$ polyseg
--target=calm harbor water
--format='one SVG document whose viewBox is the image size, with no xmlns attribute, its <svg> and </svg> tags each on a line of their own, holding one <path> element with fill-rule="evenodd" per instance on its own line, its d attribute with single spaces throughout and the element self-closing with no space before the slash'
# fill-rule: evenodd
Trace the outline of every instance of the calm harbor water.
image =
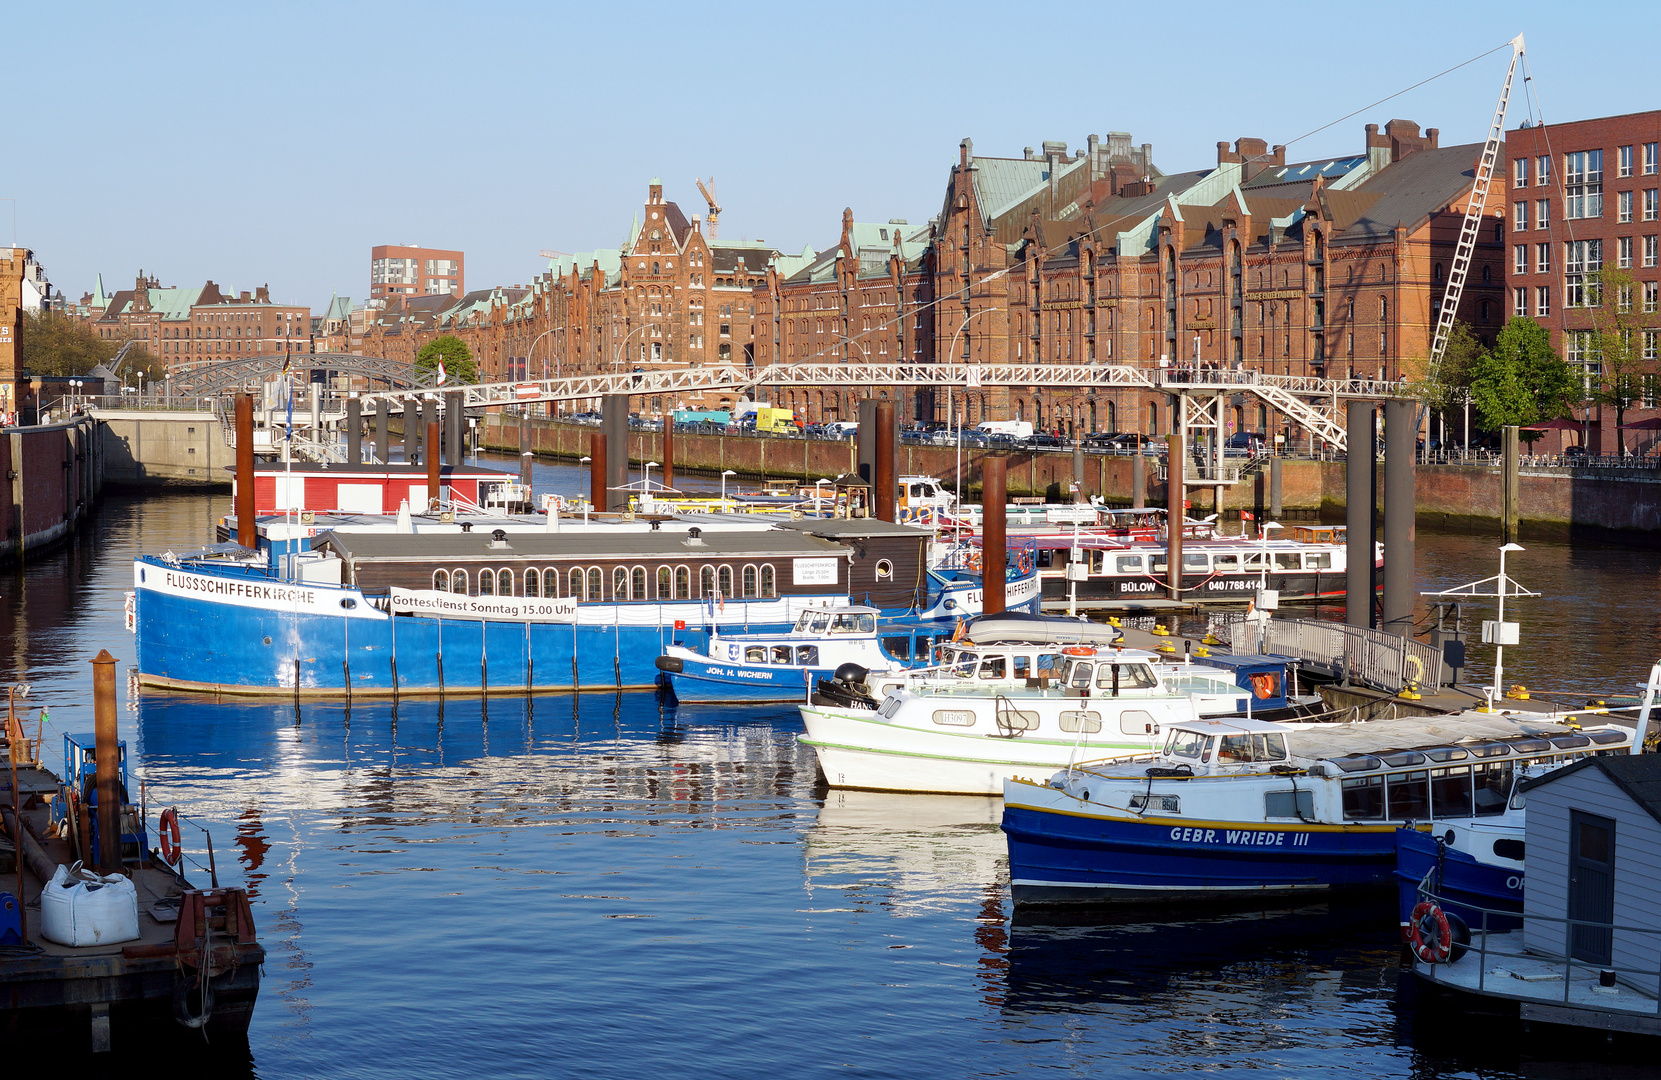
<svg viewBox="0 0 1661 1080">
<path fill-rule="evenodd" d="M 639 1076 L 1103 1076 L 1224 1069 L 1251 1076 L 1638 1076 L 1624 1058 L 1578 1067 L 1581 1051 L 1420 1016 L 1399 976 L 1390 910 L 1373 906 L 1059 926 L 1012 913 L 996 800 L 826 792 L 791 708 L 662 708 L 651 694 L 357 706 L 212 701 L 122 688 L 121 728 L 156 805 L 172 804 L 211 831 L 221 880 L 246 883 L 269 958 L 247 1046 L 214 1047 L 213 1075 L 398 1077 Z M 110 495 L 88 533 L 57 554 L 0 578 L 0 624 L 13 680 L 33 683 L 29 706 L 50 705 L 49 735 L 91 730 L 89 659 L 104 647 L 128 665 L 134 653 L 120 616 L 133 554 L 208 542 L 229 497 Z M 1531 544 L 1507 568 L 1544 598 L 1507 606 L 1522 624 L 1523 645 L 1507 651 L 1507 681 L 1578 695 L 1629 691 L 1661 654 L 1657 552 Z M 1441 589 L 1495 573 L 1493 539 L 1420 534 L 1420 588 Z M 575 469 L 537 466 L 537 488 L 575 493 L 584 479 Z M 206 862 L 200 833 L 186 828 L 191 856 Z"/>
</svg>

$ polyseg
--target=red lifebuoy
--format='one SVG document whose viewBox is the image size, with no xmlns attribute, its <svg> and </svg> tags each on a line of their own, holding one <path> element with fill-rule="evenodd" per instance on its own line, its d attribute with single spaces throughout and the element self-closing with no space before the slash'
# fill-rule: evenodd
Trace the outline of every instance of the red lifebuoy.
<svg viewBox="0 0 1661 1080">
<path fill-rule="evenodd" d="M 1429 964 L 1447 963 L 1452 951 L 1453 935 L 1449 919 L 1439 905 L 1432 901 L 1426 900 L 1417 903 L 1410 916 L 1407 929 L 1407 942 L 1415 957 L 1422 962 Z"/>
<path fill-rule="evenodd" d="M 159 821 L 158 830 L 162 856 L 169 866 L 178 866 L 182 855 L 182 843 L 180 829 L 175 808 L 170 807 L 162 812 Z"/>
</svg>

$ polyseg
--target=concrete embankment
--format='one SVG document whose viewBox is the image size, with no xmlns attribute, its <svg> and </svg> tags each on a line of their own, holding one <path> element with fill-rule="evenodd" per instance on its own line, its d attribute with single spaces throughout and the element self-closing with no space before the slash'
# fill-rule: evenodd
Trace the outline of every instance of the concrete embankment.
<svg viewBox="0 0 1661 1080">
<path fill-rule="evenodd" d="M 228 445 L 218 417 L 212 411 L 150 410 L 114 410 L 98 413 L 105 455 L 104 480 L 113 485 L 151 486 L 158 485 L 193 485 L 230 486 L 231 476 L 226 467 L 234 466 L 234 449 Z"/>
<path fill-rule="evenodd" d="M 0 468 L 4 469 L 7 482 L 0 486 L 0 521 L 4 521 L 4 535 L 0 539 L 0 560 L 21 560 L 46 549 L 68 536 L 88 514 L 102 486 L 100 441 L 96 421 L 87 417 L 64 423 L 10 428 L 0 434 Z"/>
<path fill-rule="evenodd" d="M 1650 544 L 1661 527 L 1661 476 L 1636 470 L 1523 470 L 1520 475 L 1521 536 Z M 831 477 L 854 468 L 853 443 L 680 433 L 674 437 L 675 468 L 718 475 L 729 468 L 746 479 Z M 1418 467 L 1415 485 L 1418 523 L 1425 527 L 1498 533 L 1502 496 L 1499 466 L 1440 464 Z M 1287 521 L 1342 516 L 1346 506 L 1344 462 L 1284 458 L 1281 467 L 1281 517 Z M 1072 452 L 1010 452 L 1007 471 L 1010 496 L 1065 500 L 1075 476 Z M 1079 481 L 1085 495 L 1100 495 L 1112 504 L 1130 505 L 1134 483 L 1133 460 L 1125 456 L 1088 454 Z M 594 427 L 529 418 L 531 450 L 539 456 L 576 460 L 587 453 Z M 900 444 L 898 472 L 937 476 L 951 483 L 957 476 L 956 448 Z M 1227 517 L 1246 509 L 1261 517 L 1271 505 L 1267 466 L 1224 489 L 1222 509 Z M 520 449 L 519 416 L 491 414 L 481 426 L 483 446 L 516 454 Z M 634 462 L 663 461 L 660 432 L 630 432 L 630 459 Z M 1146 459 L 1144 502 L 1157 507 L 1165 504 L 1165 486 L 1154 458 Z M 964 452 L 962 478 L 966 496 L 978 498 L 980 482 L 979 452 Z M 1192 514 L 1214 511 L 1213 489 L 1193 486 L 1189 494 Z M 1382 500 L 1382 467 L 1374 490 Z"/>
</svg>

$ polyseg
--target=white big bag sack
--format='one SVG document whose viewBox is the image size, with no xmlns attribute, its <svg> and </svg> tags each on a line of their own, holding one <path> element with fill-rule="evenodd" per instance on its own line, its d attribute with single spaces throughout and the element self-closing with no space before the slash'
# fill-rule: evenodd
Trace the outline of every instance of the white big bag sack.
<svg viewBox="0 0 1661 1080">
<path fill-rule="evenodd" d="M 74 947 L 114 944 L 139 938 L 136 888 L 131 880 L 120 874 L 102 876 L 87 870 L 78 861 L 70 867 L 59 865 L 52 879 L 44 888 L 41 898 L 42 933 L 50 941 Z"/>
</svg>

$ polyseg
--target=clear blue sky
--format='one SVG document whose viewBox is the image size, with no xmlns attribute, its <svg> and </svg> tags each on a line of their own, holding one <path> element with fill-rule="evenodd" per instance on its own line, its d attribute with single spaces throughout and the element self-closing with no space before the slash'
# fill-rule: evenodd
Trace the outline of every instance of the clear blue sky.
<svg viewBox="0 0 1661 1080">
<path fill-rule="evenodd" d="M 169 284 L 271 285 L 274 298 L 321 308 L 332 292 L 364 298 L 371 245 L 406 242 L 465 250 L 469 287 L 525 282 L 541 269 L 540 248 L 574 251 L 619 245 L 653 175 L 689 213 L 703 209 L 693 176 L 716 177 L 724 237 L 761 238 L 790 250 L 833 243 L 845 205 L 861 220 L 932 217 L 963 135 L 984 155 L 1008 156 L 1052 138 L 1078 147 L 1091 132 L 1129 131 L 1167 172 L 1213 165 L 1216 141 L 1250 135 L 1283 143 L 1524 32 L 1545 118 L 1556 121 L 1661 108 L 1654 58 L 1661 4 L 1141 4 L 530 4 L 12 4 L 3 20 L 12 104 L 0 166 L 0 196 L 17 198 L 18 243 L 35 249 L 64 293 L 77 299 L 102 271 L 107 288 L 129 287 L 140 266 Z M 1402 117 L 1441 128 L 1444 145 L 1483 138 L 1507 61 L 1503 51 L 1294 145 L 1294 159 L 1356 152 L 1365 122 Z M 1527 115 L 1514 95 L 1509 125 Z"/>
</svg>

